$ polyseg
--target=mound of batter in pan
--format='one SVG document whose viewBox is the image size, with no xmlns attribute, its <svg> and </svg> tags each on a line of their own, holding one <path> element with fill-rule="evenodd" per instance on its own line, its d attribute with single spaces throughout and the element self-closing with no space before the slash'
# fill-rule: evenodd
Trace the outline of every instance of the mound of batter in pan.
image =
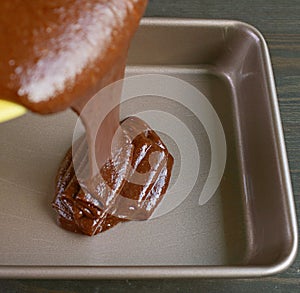
<svg viewBox="0 0 300 293">
<path fill-rule="evenodd" d="M 112 155 L 99 170 L 99 174 L 79 183 L 75 173 L 72 157 L 72 153 L 81 164 L 76 164 L 77 168 L 76 172 L 83 173 L 88 171 L 87 146 L 84 137 L 75 143 L 75 149 L 68 151 L 58 171 L 56 182 L 56 193 L 53 205 L 58 214 L 58 223 L 64 228 L 74 232 L 86 234 L 91 236 L 109 229 L 119 223 L 130 220 L 145 220 L 150 217 L 162 199 L 168 187 L 173 163 L 173 158 L 157 134 L 141 119 L 132 116 L 122 122 L 117 141 L 112 145 Z"/>
</svg>

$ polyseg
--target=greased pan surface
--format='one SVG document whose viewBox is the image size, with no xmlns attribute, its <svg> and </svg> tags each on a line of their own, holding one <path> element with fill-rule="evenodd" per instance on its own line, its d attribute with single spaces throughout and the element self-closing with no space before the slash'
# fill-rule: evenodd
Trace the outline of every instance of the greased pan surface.
<svg viewBox="0 0 300 293">
<path fill-rule="evenodd" d="M 281 271 L 288 267 L 295 257 L 297 248 L 297 231 L 292 191 L 270 59 L 266 44 L 260 33 L 246 24 L 233 21 L 161 19 L 144 19 L 130 49 L 127 70 L 127 76 L 143 74 L 165 74 L 179 78 L 198 88 L 208 99 L 218 115 L 225 133 L 227 148 L 227 157 L 225 171 L 220 185 L 212 198 L 203 206 L 198 205 L 201 184 L 206 178 L 210 162 L 210 145 L 203 125 L 196 120 L 189 109 L 157 97 L 137 97 L 135 101 L 124 102 L 121 107 L 123 117 L 140 112 L 151 105 L 175 115 L 186 125 L 193 135 L 199 149 L 201 167 L 197 183 L 190 194 L 178 207 L 167 214 L 146 222 L 132 222 L 120 225 L 107 232 L 91 238 L 70 233 L 59 228 L 55 222 L 55 214 L 49 206 L 53 197 L 54 179 L 58 165 L 71 144 L 76 117 L 71 111 L 48 116 L 40 116 L 30 113 L 20 118 L 0 125 L 1 144 L 0 167 L 1 188 L 0 193 L 0 277 L 25 278 L 146 278 L 169 277 L 230 277 L 267 275 Z M 175 142 L 167 135 L 161 135 L 175 158 L 174 183 L 180 171 L 181 154 Z M 181 185 L 183 192 L 189 186 Z"/>
</svg>

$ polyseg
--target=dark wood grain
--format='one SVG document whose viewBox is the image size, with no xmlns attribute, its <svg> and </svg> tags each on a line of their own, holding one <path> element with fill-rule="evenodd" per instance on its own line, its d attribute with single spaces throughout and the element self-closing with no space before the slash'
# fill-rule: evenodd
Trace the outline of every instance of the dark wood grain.
<svg viewBox="0 0 300 293">
<path fill-rule="evenodd" d="M 251 0 L 233 0 L 229 1 L 217 0 L 150 0 L 146 16 L 227 19 L 235 19 L 247 22 L 258 28 L 265 36 L 270 49 L 276 82 L 290 166 L 297 210 L 300 214 L 300 0 Z M 216 280 L 153 280 L 85 281 L 74 280 L 70 281 L 26 280 L 0 280 L 0 292 L 126 292 L 130 291 L 137 292 L 225 292 L 236 292 L 240 293 L 247 292 L 300 292 L 300 255 L 289 270 L 283 273 L 272 277 L 256 279 Z"/>
</svg>

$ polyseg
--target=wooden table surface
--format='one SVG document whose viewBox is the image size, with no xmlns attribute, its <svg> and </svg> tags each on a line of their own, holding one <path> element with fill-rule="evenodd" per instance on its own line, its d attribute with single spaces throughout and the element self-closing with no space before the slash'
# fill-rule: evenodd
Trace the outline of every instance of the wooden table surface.
<svg viewBox="0 0 300 293">
<path fill-rule="evenodd" d="M 258 28 L 264 34 L 270 49 L 280 106 L 281 115 L 283 124 L 297 210 L 300 214 L 300 0 L 231 0 L 227 1 L 221 0 L 150 0 L 146 16 L 198 18 L 205 19 L 233 19 L 247 22 Z M 270 277 L 253 279 L 217 280 L 120 280 L 113 281 L 97 280 L 90 281 L 70 280 L 63 281 L 37 280 L 0 280 L 0 292 L 125 292 L 129 291 L 138 292 L 219 292 L 256 292 L 264 290 L 264 292 L 300 292 L 300 258 L 299 254 L 293 265 L 284 273 Z"/>
</svg>

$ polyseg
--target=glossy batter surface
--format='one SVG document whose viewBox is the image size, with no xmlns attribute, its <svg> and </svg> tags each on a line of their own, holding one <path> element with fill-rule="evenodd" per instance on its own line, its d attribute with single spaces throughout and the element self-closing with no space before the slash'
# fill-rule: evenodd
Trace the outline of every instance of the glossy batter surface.
<svg viewBox="0 0 300 293">
<path fill-rule="evenodd" d="M 69 150 L 61 165 L 56 180 L 56 194 L 53 204 L 58 213 L 58 223 L 64 228 L 74 232 L 86 234 L 91 236 L 104 231 L 121 222 L 129 220 L 145 220 L 150 217 L 162 199 L 168 187 L 173 163 L 173 158 L 169 153 L 166 147 L 156 133 L 143 121 L 135 117 L 130 117 L 123 122 L 121 126 L 122 144 L 113 149 L 111 157 L 100 170 L 100 175 L 85 181 L 87 188 L 80 186 L 77 180 L 72 159 L 72 151 Z M 81 139 L 76 146 L 76 150 L 73 153 L 82 164 L 79 172 L 83 171 L 88 163 L 86 156 L 87 145 L 85 139 Z"/>
<path fill-rule="evenodd" d="M 0 98 L 12 100 L 40 113 L 49 113 L 63 110 L 80 100 L 88 99 L 114 79 L 121 79 L 118 69 L 111 69 L 125 64 L 129 42 L 136 29 L 147 4 L 146 0 L 57 0 L 50 1 L 42 0 L 27 1 L 22 0 L 2 0 L 0 6 Z"/>
</svg>

